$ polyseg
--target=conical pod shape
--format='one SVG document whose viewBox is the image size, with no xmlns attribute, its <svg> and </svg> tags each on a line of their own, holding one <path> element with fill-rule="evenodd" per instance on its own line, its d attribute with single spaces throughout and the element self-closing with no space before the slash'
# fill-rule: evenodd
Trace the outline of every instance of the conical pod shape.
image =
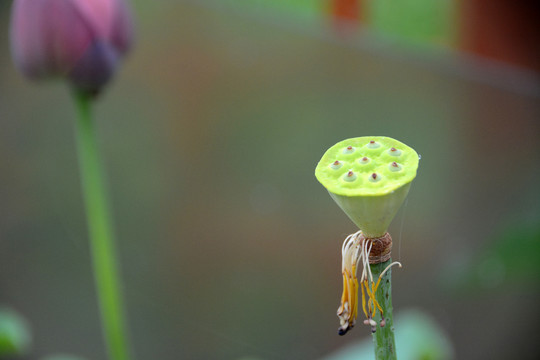
<svg viewBox="0 0 540 360">
<path fill-rule="evenodd" d="M 367 238 L 375 238 L 384 236 L 391 222 L 407 196 L 411 182 L 415 177 L 419 162 L 419 157 L 415 150 L 396 140 L 388 137 L 373 136 L 347 139 L 336 144 L 326 151 L 316 168 L 315 175 L 339 206 L 362 231 Z"/>
</svg>

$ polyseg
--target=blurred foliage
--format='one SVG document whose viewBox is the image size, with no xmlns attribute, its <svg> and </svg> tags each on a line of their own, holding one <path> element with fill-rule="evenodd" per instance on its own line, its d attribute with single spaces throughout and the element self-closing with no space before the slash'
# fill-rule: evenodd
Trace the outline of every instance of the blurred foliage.
<svg viewBox="0 0 540 360">
<path fill-rule="evenodd" d="M 83 358 L 76 356 L 64 354 L 54 354 L 56 355 L 51 355 L 41 359 L 42 360 L 84 360 Z"/>
<path fill-rule="evenodd" d="M 395 331 L 397 355 L 400 360 L 444 360 L 453 358 L 453 347 L 448 337 L 441 327 L 428 315 L 420 310 L 411 309 L 400 312 L 395 318 Z M 371 340 L 365 340 L 355 344 L 351 345 L 338 351 L 330 356 L 324 358 L 324 360 L 352 360 L 373 359 L 373 344 Z M 367 331 L 367 327 L 359 325 L 357 330 L 363 330 Z"/>
<path fill-rule="evenodd" d="M 455 45 L 455 36 L 454 31 L 455 23 L 456 2 L 451 0 L 357 0 L 357 5 L 362 18 L 364 27 L 404 45 L 417 45 L 430 46 L 434 45 L 451 46 Z M 300 20 L 320 21 L 329 16 L 336 16 L 330 12 L 334 0 L 298 0 L 294 1 L 278 0 L 261 0 L 257 1 L 231 0 L 226 2 L 245 11 L 268 12 L 285 15 L 292 18 L 296 21 Z M 342 19 L 348 21 L 351 19 Z"/>
<path fill-rule="evenodd" d="M 406 44 L 425 44 L 452 45 L 454 34 L 453 36 L 452 30 L 454 26 L 453 21 L 453 17 L 455 2 L 450 0 L 367 0 L 366 4 L 368 17 L 368 26 L 381 33 L 387 36 L 391 36 L 399 42 Z"/>
<path fill-rule="evenodd" d="M 31 343 L 31 338 L 30 329 L 27 323 L 23 317 L 13 310 L 6 308 L 0 307 L 0 357 L 25 354 L 29 350 Z"/>
<path fill-rule="evenodd" d="M 467 292 L 494 288 L 504 285 L 527 285 L 534 288 L 540 286 L 540 225 L 536 223 L 520 223 L 511 225 L 498 232 L 494 237 L 492 241 L 488 241 L 483 249 L 463 263 L 449 264 L 443 273 L 443 283 Z"/>
<path fill-rule="evenodd" d="M 287 13 L 299 19 L 306 19 L 304 20 L 318 18 L 324 9 L 323 0 L 297 0 L 293 1 L 285 0 L 258 0 L 254 1 L 248 0 L 229 0 L 230 3 L 235 6 L 258 11 L 272 11 L 280 13 Z"/>
</svg>

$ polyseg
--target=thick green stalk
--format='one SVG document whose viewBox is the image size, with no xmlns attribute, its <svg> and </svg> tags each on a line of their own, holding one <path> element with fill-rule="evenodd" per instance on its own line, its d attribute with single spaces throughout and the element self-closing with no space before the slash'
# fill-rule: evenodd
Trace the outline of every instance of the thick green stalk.
<svg viewBox="0 0 540 360">
<path fill-rule="evenodd" d="M 114 238 L 108 201 L 103 180 L 103 175 L 91 112 L 91 99 L 88 95 L 81 93 L 76 93 L 75 98 L 78 111 L 78 116 L 76 124 L 76 134 L 82 191 L 85 203 L 93 265 L 94 275 L 97 289 L 102 326 L 110 360 L 126 360 L 130 359 L 125 329 L 119 278 L 115 253 Z"/>
<path fill-rule="evenodd" d="M 377 330 L 373 335 L 373 339 L 375 350 L 375 358 L 378 360 L 393 360 L 397 359 L 394 335 L 392 298 L 391 291 L 391 268 L 384 274 L 377 291 L 376 298 L 384 313 L 384 318 L 386 323 L 384 327 L 377 326 Z M 389 261 L 371 266 L 371 270 L 373 274 L 373 278 L 377 279 L 382 271 L 391 263 L 391 258 Z M 374 320 L 378 323 L 379 325 L 382 319 L 378 310 Z"/>
</svg>

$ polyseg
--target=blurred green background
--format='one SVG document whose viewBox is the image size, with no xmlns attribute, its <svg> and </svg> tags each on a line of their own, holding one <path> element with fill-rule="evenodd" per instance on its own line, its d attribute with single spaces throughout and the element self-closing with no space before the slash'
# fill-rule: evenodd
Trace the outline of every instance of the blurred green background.
<svg viewBox="0 0 540 360">
<path fill-rule="evenodd" d="M 137 47 L 95 109 L 112 194 L 132 344 L 139 359 L 319 359 L 331 356 L 370 337 L 369 329 L 359 326 L 344 337 L 338 337 L 336 311 L 341 294 L 340 249 L 344 236 L 357 230 L 314 178 L 314 168 L 326 149 L 342 139 L 370 134 L 391 136 L 413 147 L 423 157 L 407 203 L 393 222 L 394 256 L 405 268 L 394 271 L 393 293 L 396 316 L 410 308 L 420 309 L 440 331 L 440 341 L 453 348 L 444 355 L 457 359 L 537 359 L 539 351 L 540 249 L 540 88 L 535 68 L 460 53 L 458 12 L 444 0 L 428 8 L 422 18 L 438 13 L 441 21 L 425 22 L 419 30 L 395 21 L 387 3 L 364 2 L 362 9 L 379 7 L 343 22 L 327 1 L 298 1 L 294 7 L 283 1 L 134 1 L 138 30 Z M 105 359 L 89 256 L 73 134 L 74 108 L 64 83 L 30 84 L 17 73 L 10 59 L 8 33 L 10 0 L 0 4 L 0 304 L 16 310 L 32 328 L 32 345 L 26 354 L 12 359 L 37 359 L 55 353 L 73 354 L 90 359 Z M 404 327 L 414 336 L 414 317 L 407 313 Z"/>
</svg>

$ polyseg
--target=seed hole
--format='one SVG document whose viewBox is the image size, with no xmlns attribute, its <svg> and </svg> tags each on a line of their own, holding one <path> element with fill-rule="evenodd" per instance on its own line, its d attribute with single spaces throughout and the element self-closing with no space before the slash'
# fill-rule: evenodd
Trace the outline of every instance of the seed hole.
<svg viewBox="0 0 540 360">
<path fill-rule="evenodd" d="M 373 140 L 371 140 L 366 146 L 371 149 L 375 149 L 380 147 L 381 145 L 377 142 Z"/>
<path fill-rule="evenodd" d="M 351 170 L 347 172 L 343 178 L 344 180 L 348 182 L 352 182 L 356 180 L 357 176 L 352 170 Z"/>
<path fill-rule="evenodd" d="M 388 167 L 390 171 L 395 172 L 401 171 L 402 169 L 402 165 L 396 162 L 391 162 Z"/>
<path fill-rule="evenodd" d="M 358 162 L 363 165 L 364 165 L 370 162 L 370 159 L 368 157 L 365 157 L 361 158 Z"/>
<path fill-rule="evenodd" d="M 377 182 L 381 180 L 381 176 L 380 175 L 376 173 L 372 173 L 369 178 L 369 181 L 373 182 Z"/>
</svg>

